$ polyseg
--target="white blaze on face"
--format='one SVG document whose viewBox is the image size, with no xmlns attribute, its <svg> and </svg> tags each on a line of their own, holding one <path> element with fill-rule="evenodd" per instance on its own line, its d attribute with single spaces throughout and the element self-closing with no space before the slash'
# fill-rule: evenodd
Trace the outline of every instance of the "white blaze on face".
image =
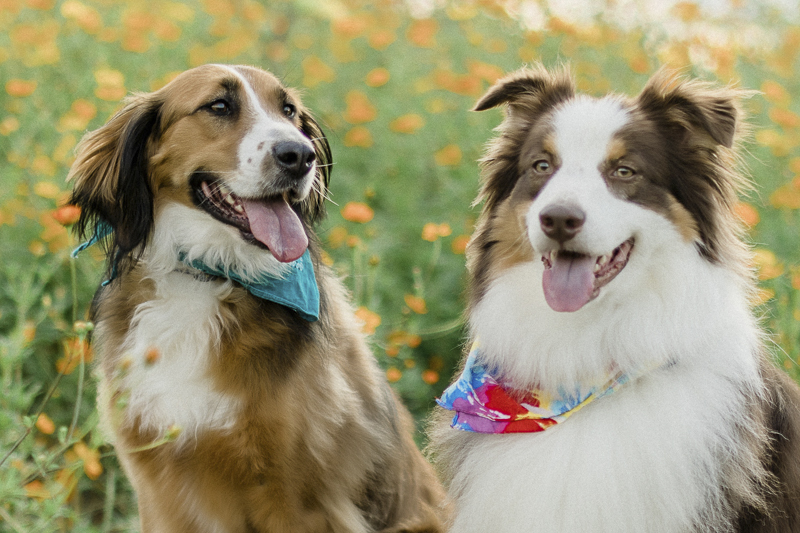
<svg viewBox="0 0 800 533">
<path fill-rule="evenodd" d="M 256 239 L 268 247 L 275 258 L 282 262 L 294 261 L 304 253 L 308 246 L 308 239 L 302 223 L 296 213 L 278 191 L 270 191 L 270 182 L 278 177 L 279 169 L 273 160 L 273 149 L 278 142 L 297 142 L 305 144 L 313 150 L 313 145 L 294 125 L 278 115 L 283 109 L 266 111 L 246 77 L 233 68 L 222 66 L 238 78 L 243 89 L 246 101 L 241 107 L 243 113 L 248 113 L 252 124 L 239 145 L 237 171 L 226 179 L 226 185 L 242 200 L 250 226 L 250 231 Z M 297 196 L 302 199 L 309 194 L 317 168 L 313 164 L 304 178 L 298 179 Z M 265 169 L 274 168 L 274 176 L 265 175 Z M 266 195 L 273 197 L 265 200 Z"/>
<path fill-rule="evenodd" d="M 608 158 L 608 150 L 616 132 L 628 123 L 630 117 L 618 99 L 610 98 L 596 100 L 586 97 L 578 97 L 556 111 L 552 119 L 554 141 L 557 154 L 553 154 L 560 164 L 531 205 L 526 218 L 529 238 L 535 250 L 543 255 L 555 250 L 564 250 L 575 253 L 569 254 L 556 253 L 551 256 L 552 267 L 545 270 L 543 277 L 543 288 L 553 309 L 560 311 L 576 311 L 588 302 L 595 294 L 595 268 L 599 257 L 610 253 L 624 241 L 630 238 L 632 230 L 620 215 L 630 210 L 630 204 L 614 196 L 608 187 L 601 170 Z M 543 211 L 554 206 L 565 206 L 578 211 L 585 217 L 580 231 L 571 239 L 561 244 L 548 237 L 541 228 L 540 217 Z"/>
<path fill-rule="evenodd" d="M 259 197 L 264 195 L 264 162 L 266 158 L 272 158 L 273 148 L 279 142 L 292 141 L 302 143 L 313 149 L 311 141 L 281 115 L 282 109 L 266 110 L 247 79 L 235 69 L 227 66 L 221 65 L 239 79 L 247 101 L 241 108 L 249 114 L 252 125 L 241 141 L 238 151 L 238 166 L 237 173 L 228 183 L 236 194 L 243 197 Z M 315 167 L 312 167 L 301 185 L 300 197 L 304 198 L 310 190 Z"/>
</svg>

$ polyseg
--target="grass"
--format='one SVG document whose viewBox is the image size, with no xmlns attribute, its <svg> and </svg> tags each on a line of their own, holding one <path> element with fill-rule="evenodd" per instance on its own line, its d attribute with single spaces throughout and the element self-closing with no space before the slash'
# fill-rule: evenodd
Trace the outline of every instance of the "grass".
<svg viewBox="0 0 800 533">
<path fill-rule="evenodd" d="M 462 322 L 465 245 L 479 211 L 470 207 L 478 188 L 476 161 L 501 118 L 500 111 L 468 112 L 474 102 L 498 76 L 534 59 L 552 65 L 568 61 L 581 89 L 596 95 L 610 90 L 634 94 L 662 63 L 708 79 L 735 80 L 740 86 L 761 91 L 746 103 L 755 132 L 747 147 L 746 162 L 758 191 L 737 206 L 749 226 L 762 291 L 758 306 L 774 342 L 776 363 L 797 379 L 800 350 L 800 249 L 798 245 L 800 198 L 800 79 L 797 75 L 800 30 L 762 10 L 756 22 L 769 29 L 771 47 L 758 49 L 696 37 L 664 37 L 648 26 L 625 30 L 600 20 L 578 26 L 553 18 L 540 31 L 526 31 L 493 3 L 451 2 L 425 19 L 412 19 L 400 3 L 275 1 L 266 6 L 250 0 L 214 0 L 159 3 L 158 9 L 141 0 L 118 3 L 107 0 L 8 0 L 0 4 L 0 104 L 0 324 L 0 531 L 48 532 L 53 531 L 107 532 L 136 530 L 135 499 L 97 420 L 88 307 L 101 277 L 102 259 L 94 250 L 70 260 L 69 251 L 77 244 L 67 229 L 73 213 L 63 207 L 69 188 L 64 182 L 74 146 L 84 132 L 100 126 L 118 107 L 126 92 L 155 90 L 181 70 L 209 61 L 253 64 L 272 71 L 303 91 L 304 102 L 315 111 L 331 141 L 335 160 L 329 216 L 319 230 L 331 264 L 345 277 L 380 364 L 415 416 L 422 420 L 450 378 L 465 341 Z M 673 15 L 689 27 L 693 21 L 689 2 Z"/>
</svg>

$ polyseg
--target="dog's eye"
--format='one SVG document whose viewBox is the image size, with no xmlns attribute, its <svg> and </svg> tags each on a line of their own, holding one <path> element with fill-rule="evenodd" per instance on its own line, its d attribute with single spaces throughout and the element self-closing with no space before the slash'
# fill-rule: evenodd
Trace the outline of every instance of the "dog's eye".
<svg viewBox="0 0 800 533">
<path fill-rule="evenodd" d="M 232 110 L 231 105 L 227 101 L 223 100 L 218 100 L 208 105 L 208 109 L 213 113 L 217 115 L 229 115 Z"/>
<path fill-rule="evenodd" d="M 533 165 L 534 171 L 538 173 L 545 174 L 550 173 L 552 169 L 552 166 L 550 162 L 546 160 L 537 160 Z"/>
<path fill-rule="evenodd" d="M 636 171 L 629 167 L 621 166 L 616 168 L 612 174 L 613 177 L 625 180 L 630 179 L 636 175 Z"/>
<path fill-rule="evenodd" d="M 283 105 L 283 112 L 286 117 L 290 118 L 294 118 L 296 114 L 297 110 L 296 108 L 293 104 L 287 103 Z"/>
</svg>

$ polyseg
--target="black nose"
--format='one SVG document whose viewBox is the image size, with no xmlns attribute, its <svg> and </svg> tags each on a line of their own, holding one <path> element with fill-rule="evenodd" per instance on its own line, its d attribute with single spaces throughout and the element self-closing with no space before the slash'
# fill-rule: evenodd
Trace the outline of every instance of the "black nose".
<svg viewBox="0 0 800 533">
<path fill-rule="evenodd" d="M 542 210 L 539 217 L 541 229 L 548 237 L 561 243 L 563 243 L 571 239 L 580 232 L 585 221 L 585 213 L 577 206 L 565 204 L 556 204 L 549 206 Z"/>
<path fill-rule="evenodd" d="M 273 148 L 273 154 L 278 165 L 288 173 L 292 178 L 299 178 L 304 176 L 311 168 L 316 157 L 313 149 L 309 146 L 303 143 L 294 141 L 278 142 Z"/>
</svg>

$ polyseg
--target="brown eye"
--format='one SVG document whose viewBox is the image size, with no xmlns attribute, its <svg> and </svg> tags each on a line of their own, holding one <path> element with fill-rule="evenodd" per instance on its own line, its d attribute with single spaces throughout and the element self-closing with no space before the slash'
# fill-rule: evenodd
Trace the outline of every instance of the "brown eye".
<svg viewBox="0 0 800 533">
<path fill-rule="evenodd" d="M 217 115 L 229 115 L 231 112 L 231 106 L 227 101 L 223 100 L 217 100 L 210 104 L 208 107 L 211 112 Z"/>
<path fill-rule="evenodd" d="M 629 167 L 623 166 L 618 166 L 612 174 L 613 177 L 624 180 L 628 180 L 632 178 L 636 175 L 636 171 Z"/>
<path fill-rule="evenodd" d="M 533 164 L 533 168 L 535 172 L 542 174 L 546 174 L 551 172 L 552 166 L 550 162 L 546 160 L 542 159 L 543 160 L 538 160 Z"/>
<path fill-rule="evenodd" d="M 286 117 L 290 118 L 294 118 L 297 112 L 296 108 L 293 104 L 287 103 L 283 105 L 283 112 Z"/>
</svg>

